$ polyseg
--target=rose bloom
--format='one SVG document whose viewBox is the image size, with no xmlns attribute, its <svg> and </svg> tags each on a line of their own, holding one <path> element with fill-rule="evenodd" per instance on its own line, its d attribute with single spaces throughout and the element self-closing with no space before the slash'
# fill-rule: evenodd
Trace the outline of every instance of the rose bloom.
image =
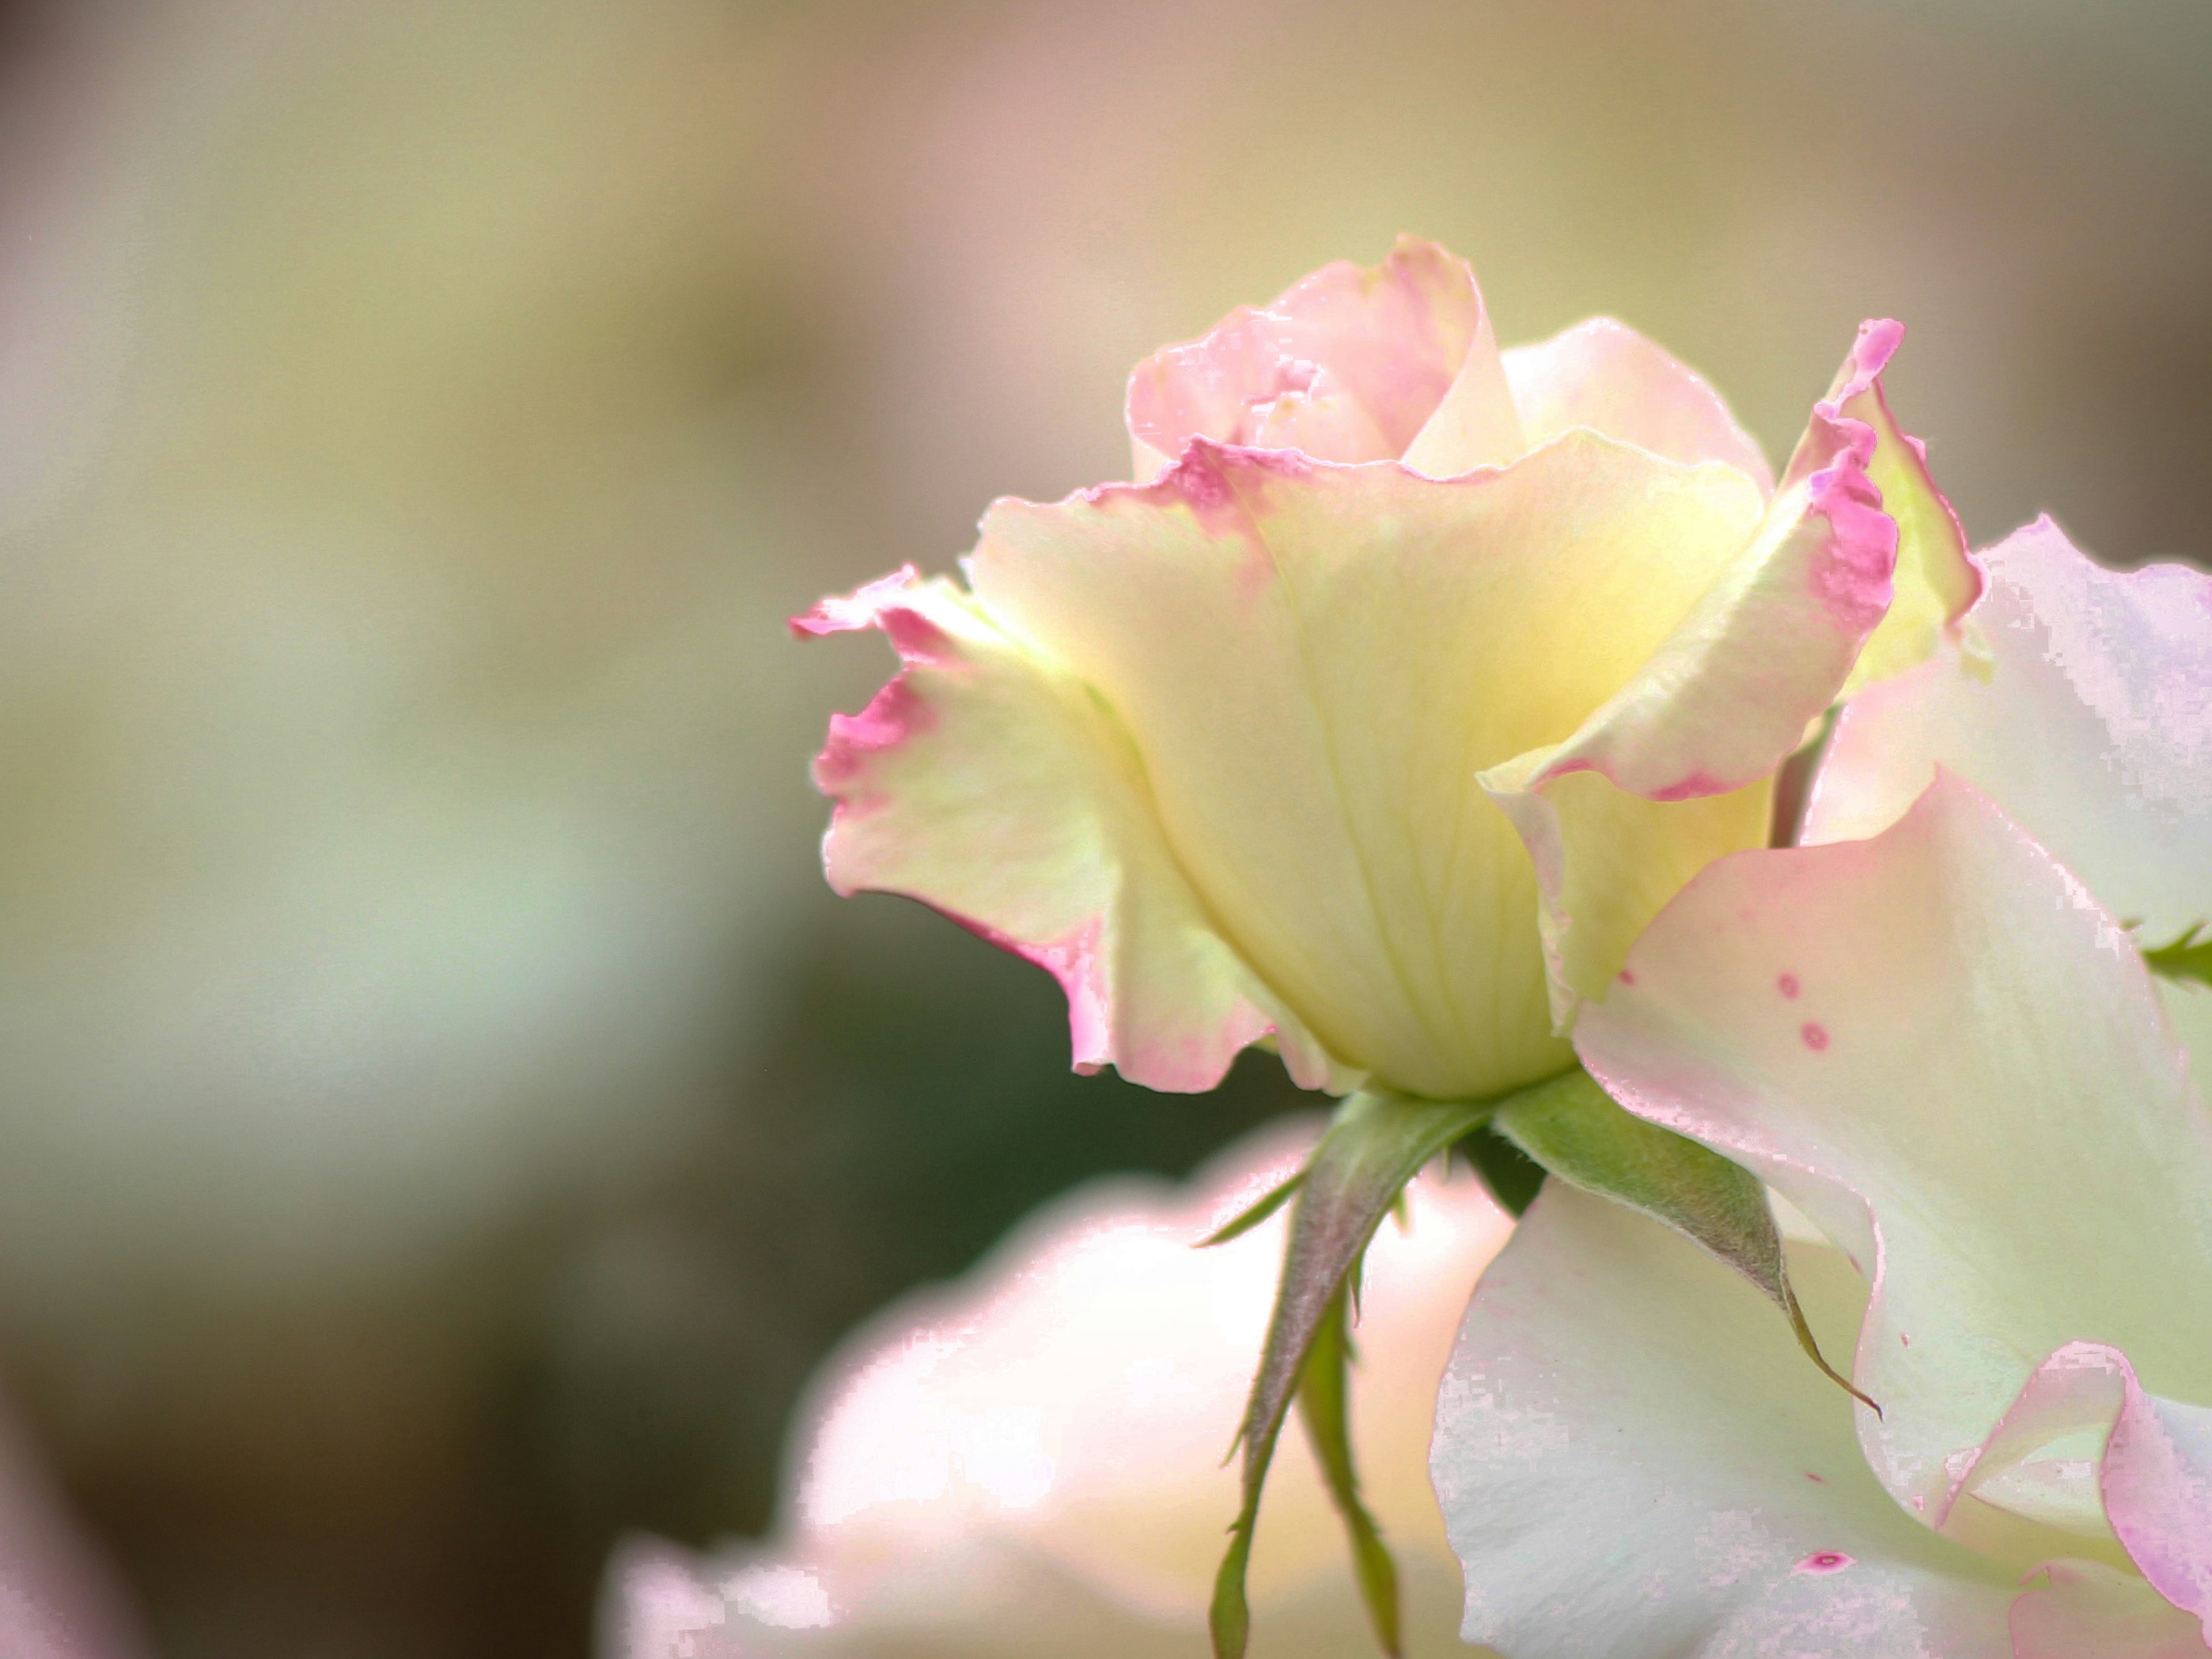
<svg viewBox="0 0 2212 1659">
<path fill-rule="evenodd" d="M 1475 1099 L 1540 1079 L 1571 1063 L 1563 1030 L 1579 999 L 1601 992 L 1644 923 L 1711 858 L 1767 840 L 1771 771 L 1838 694 L 1924 658 L 1978 588 L 1954 521 L 1885 404 L 1878 375 L 1902 331 L 1867 325 L 1777 486 L 1759 452 L 1707 384 L 1632 331 L 1602 319 L 1503 354 L 1468 266 L 1432 246 L 1407 240 L 1376 270 L 1334 264 L 1136 370 L 1127 400 L 1137 483 L 991 508 L 960 583 L 902 571 L 796 619 L 801 633 L 880 629 L 905 666 L 861 715 L 836 719 L 815 776 L 838 804 L 824 852 L 833 884 L 909 893 L 1053 971 L 1067 992 L 1076 1061 L 1167 1090 L 1211 1088 L 1241 1047 L 1272 1040 L 1302 1085 Z"/>
<path fill-rule="evenodd" d="M 1238 1489 L 1228 1452 L 1261 1342 L 1283 1241 L 1283 1217 L 1224 1245 L 1193 1247 L 1300 1164 L 1316 1130 L 1310 1120 L 1269 1127 L 1224 1154 L 1181 1193 L 1145 1180 L 1104 1181 L 1058 1200 L 1024 1224 L 963 1282 L 896 1309 L 855 1339 L 814 1391 L 776 1539 L 710 1563 L 653 1544 L 632 1547 L 613 1570 L 609 1648 L 613 1659 L 735 1659 L 735 1656 L 1060 1656 L 1133 1659 L 1210 1654 L 1205 1613 Z M 1425 1471 L 1429 1410 L 1468 1289 L 1511 1227 L 1465 1170 L 1415 1182 L 1404 1227 L 1387 1223 L 1369 1251 L 1353 1420 L 1366 1492 L 1405 1574 L 1408 1652 L 1458 1655 L 1459 1580 Z M 1300 1434 L 1285 1435 L 1261 1517 L 1250 1585 L 1269 1653 L 1335 1656 L 1371 1646 L 1338 1518 Z"/>
<path fill-rule="evenodd" d="M 1990 589 L 1971 618 L 1980 651 L 1950 649 L 1850 706 L 1814 795 L 1805 848 L 1729 857 L 1694 879 L 1630 953 L 1623 979 L 1577 1026 L 1581 1057 L 1629 1109 L 1708 1144 L 1761 1174 L 1806 1219 L 1791 1266 L 1815 1328 L 1883 1413 L 1860 1408 L 1809 1370 L 1757 1294 L 1652 1222 L 1553 1185 L 1537 1201 L 1473 1300 L 1440 1401 L 1433 1469 L 1468 1586 L 1465 1633 L 1520 1659 L 1811 1653 L 1944 1659 L 2203 1659 L 2212 1610 L 2212 1127 L 2200 1091 L 2212 992 L 2152 980 L 2124 923 L 2159 944 L 2212 911 L 2212 577 L 2177 567 L 2105 572 L 2042 522 L 1987 554 Z"/>
</svg>

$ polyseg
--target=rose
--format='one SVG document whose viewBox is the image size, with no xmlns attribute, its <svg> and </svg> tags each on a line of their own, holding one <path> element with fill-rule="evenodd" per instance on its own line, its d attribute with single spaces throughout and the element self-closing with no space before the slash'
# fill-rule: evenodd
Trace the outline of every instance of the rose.
<svg viewBox="0 0 2212 1659">
<path fill-rule="evenodd" d="M 1152 481 L 991 510 L 962 586 L 903 571 L 796 619 L 801 633 L 880 628 L 905 667 L 860 716 L 836 719 L 815 775 L 838 804 L 824 854 L 833 884 L 910 893 L 1054 971 L 1067 991 L 1076 1060 L 1162 1089 L 1210 1088 L 1241 1047 L 1272 1036 L 1298 1081 L 1346 1092 L 1364 1080 L 1430 1098 L 1481 1098 L 1559 1071 L 1572 1057 L 1555 1028 L 1607 979 L 1643 923 L 1711 856 L 1767 839 L 1770 772 L 1841 690 L 1922 656 L 1975 589 L 1954 523 L 1883 403 L 1878 376 L 1899 331 L 1869 324 L 1773 493 L 1756 451 L 1705 384 L 1626 329 L 1601 321 L 1501 358 L 1467 267 L 1429 246 L 1407 241 L 1376 272 L 1335 265 L 1137 371 L 1129 410 L 1140 476 L 1181 455 Z"/>
<path fill-rule="evenodd" d="M 1525 1656 L 1802 1651 L 2078 1659 L 2205 1655 L 2212 1575 L 2212 1129 L 2177 1033 L 2204 1035 L 2203 992 L 2154 981 L 2107 902 L 2171 927 L 2202 919 L 2212 853 L 2212 579 L 2175 568 L 2104 573 L 2039 523 L 1988 555 L 1992 588 L 1973 618 L 1987 656 L 1948 653 L 1847 711 L 1808 823 L 1825 844 L 1726 859 L 1693 881 L 1630 954 L 1632 978 L 1577 1025 L 1583 1060 L 1626 1107 L 1751 1166 L 1834 1241 L 1797 1245 L 1792 1273 L 1831 1352 L 1857 1344 L 1853 1378 L 1884 1410 L 1857 1411 L 1802 1367 L 1755 1297 L 1662 1229 L 1567 1189 L 1547 1192 L 1475 1297 L 1440 1401 L 1434 1473 L 1468 1581 L 1468 1635 Z"/>
<path fill-rule="evenodd" d="M 780 1539 L 757 1553 L 708 1566 L 659 1547 L 635 1550 L 617 1569 L 623 1659 L 710 1659 L 724 1655 L 1066 1654 L 1198 1656 L 1208 1651 L 1204 1618 L 1224 1517 L 1237 1507 L 1236 1476 L 1223 1466 L 1264 1322 L 1282 1221 L 1202 1252 L 1191 1246 L 1293 1169 L 1312 1138 L 1310 1126 L 1274 1127 L 1232 1150 L 1182 1194 L 1131 1181 L 1101 1182 L 1032 1217 L 966 1283 L 891 1312 L 827 1370 Z M 1366 1379 L 1358 1413 L 1367 1455 L 1367 1492 L 1407 1568 L 1410 1652 L 1464 1653 L 1453 1637 L 1458 1582 L 1425 1473 L 1425 1415 L 1468 1287 L 1511 1226 L 1465 1173 L 1413 1186 L 1407 1229 L 1388 1228 L 1374 1244 L 1358 1339 Z M 1303 1449 L 1285 1448 L 1252 1580 L 1283 1653 L 1356 1651 L 1364 1622 L 1324 1488 Z"/>
</svg>

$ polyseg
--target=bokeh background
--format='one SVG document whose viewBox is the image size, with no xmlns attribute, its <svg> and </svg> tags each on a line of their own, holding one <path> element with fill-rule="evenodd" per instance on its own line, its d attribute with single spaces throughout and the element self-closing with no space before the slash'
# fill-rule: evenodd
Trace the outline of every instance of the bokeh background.
<svg viewBox="0 0 2212 1659">
<path fill-rule="evenodd" d="M 1708 372 L 1778 459 L 1865 314 L 1908 321 L 1892 392 L 1980 542 L 2045 507 L 2113 561 L 2212 553 L 2200 501 L 2212 444 L 2212 9 L 2198 0 L 10 0 L 0 27 L 0 1370 L 26 1432 L 173 1659 L 582 1659 L 606 1549 L 638 1528 L 699 1542 L 768 1524 L 785 1417 L 811 1366 L 852 1323 L 914 1283 L 959 1271 L 1030 1205 L 1100 1170 L 1179 1170 L 1294 1098 L 1272 1062 L 1248 1060 L 1220 1097 L 1183 1100 L 1072 1075 L 1051 982 L 913 905 L 824 891 L 805 764 L 828 711 L 863 702 L 886 666 L 876 641 L 789 642 L 784 616 L 906 560 L 946 568 L 993 495 L 1049 497 L 1126 471 L 1120 386 L 1137 358 L 1335 256 L 1372 261 L 1409 229 L 1471 256 L 1509 342 L 1613 311 Z"/>
</svg>

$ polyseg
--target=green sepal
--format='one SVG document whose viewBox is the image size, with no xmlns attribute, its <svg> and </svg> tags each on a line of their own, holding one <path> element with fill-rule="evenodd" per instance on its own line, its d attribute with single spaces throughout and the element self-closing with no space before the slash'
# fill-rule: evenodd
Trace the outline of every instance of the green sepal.
<svg viewBox="0 0 2212 1659">
<path fill-rule="evenodd" d="M 1524 1213 L 1540 1189 L 1547 1174 L 1543 1167 L 1488 1122 L 1477 1125 L 1455 1147 L 1479 1176 L 1492 1200 L 1503 1209 L 1517 1218 Z"/>
<path fill-rule="evenodd" d="M 1332 1298 L 1304 1366 L 1297 1395 L 1301 1419 L 1351 1540 L 1361 1594 L 1380 1645 L 1394 1659 L 1401 1653 L 1399 1588 L 1395 1566 L 1375 1521 L 1360 1499 L 1350 1441 L 1349 1414 L 1349 1366 L 1353 1356 L 1349 1335 L 1347 1304 L 1351 1286 L 1348 1283 Z"/>
<path fill-rule="evenodd" d="M 1242 1504 L 1217 1579 L 1209 1622 L 1217 1659 L 1242 1659 L 1250 1629 L 1245 1582 L 1252 1535 L 1268 1468 L 1290 1406 L 1303 1383 L 1310 1355 L 1339 1297 L 1354 1294 L 1357 1263 L 1382 1218 L 1420 1168 L 1490 1116 L 1500 1101 L 1434 1102 L 1376 1093 L 1358 1093 L 1343 1103 L 1299 1177 L 1277 1297 L 1248 1406 L 1236 1440 L 1243 1451 Z M 1354 1554 L 1364 1561 L 1358 1526 L 1353 1524 Z"/>
<path fill-rule="evenodd" d="M 1303 1169 L 1278 1184 L 1255 1202 L 1200 1243 L 1194 1248 L 1205 1249 L 1227 1243 L 1260 1226 L 1291 1199 L 1305 1178 Z"/>
<path fill-rule="evenodd" d="M 1618 1105 L 1587 1072 L 1578 1068 L 1500 1104 L 1495 1125 L 1549 1171 L 1578 1187 L 1644 1212 L 1682 1233 L 1742 1274 L 1784 1311 L 1802 1349 L 1824 1374 L 1877 1413 L 1881 1407 L 1825 1361 L 1789 1282 L 1784 1249 L 1763 1184 L 1747 1170 L 1698 1143 L 1636 1116 Z"/>
<path fill-rule="evenodd" d="M 2142 960 L 2153 973 L 2171 981 L 2212 986 L 2212 932 L 2208 932 L 2207 924 L 2202 921 L 2193 924 L 2164 946 L 2142 948 Z"/>
</svg>

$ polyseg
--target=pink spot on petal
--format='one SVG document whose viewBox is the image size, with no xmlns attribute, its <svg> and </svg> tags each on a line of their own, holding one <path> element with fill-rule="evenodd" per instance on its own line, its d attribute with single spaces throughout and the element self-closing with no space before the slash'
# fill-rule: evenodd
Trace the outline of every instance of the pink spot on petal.
<svg viewBox="0 0 2212 1659">
<path fill-rule="evenodd" d="M 1794 1000 L 1799 996 L 1801 988 L 1800 982 L 1794 974 L 1784 972 L 1779 975 L 1777 981 L 1777 987 L 1781 995 L 1785 999 Z"/>
<path fill-rule="evenodd" d="M 1844 1571 L 1855 1564 L 1855 1559 L 1845 1553 L 1835 1551 L 1821 1551 L 1809 1554 L 1796 1565 L 1793 1571 L 1802 1574 L 1828 1575 Z"/>
<path fill-rule="evenodd" d="M 1814 1052 L 1825 1051 L 1830 1044 L 1829 1032 L 1819 1023 L 1807 1022 L 1801 1029 L 1801 1037 L 1806 1046 Z"/>
<path fill-rule="evenodd" d="M 1636 977 L 1632 970 L 1625 968 L 1620 972 L 1619 978 L 1623 984 L 1632 987 L 1636 984 Z"/>
<path fill-rule="evenodd" d="M 1909 1334 L 1900 1332 L 1899 1336 L 1902 1346 L 1909 1348 L 1911 1345 L 1911 1340 Z"/>
<path fill-rule="evenodd" d="M 1805 1471 L 1804 1474 L 1806 1479 L 1817 1484 L 1826 1484 L 1824 1477 L 1812 1471 Z"/>
</svg>

